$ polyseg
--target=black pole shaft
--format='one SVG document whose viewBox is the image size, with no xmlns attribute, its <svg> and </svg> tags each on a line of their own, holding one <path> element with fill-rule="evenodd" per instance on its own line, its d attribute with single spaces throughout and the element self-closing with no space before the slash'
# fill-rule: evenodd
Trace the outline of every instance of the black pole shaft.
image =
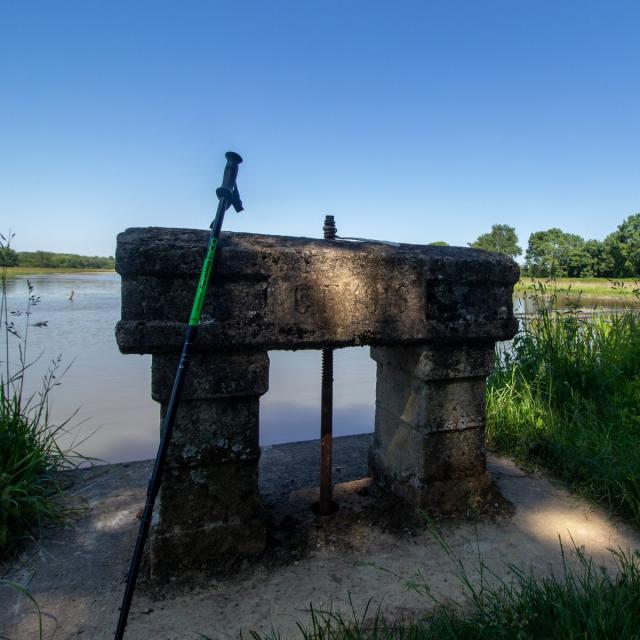
<svg viewBox="0 0 640 640">
<path fill-rule="evenodd" d="M 185 336 L 182 350 L 169 402 L 163 423 L 160 442 L 148 487 L 145 505 L 133 555 L 131 562 L 115 635 L 115 640 L 123 640 L 129 613 L 152 517 L 155 501 L 160 488 L 163 470 L 170 442 L 174 423 L 189 362 L 191 347 L 196 338 L 198 330 L 197 326 L 188 325 L 185 331 Z M 212 225 L 211 238 L 218 240 L 225 212 L 229 205 L 225 197 L 219 200 L 216 216 Z"/>
</svg>

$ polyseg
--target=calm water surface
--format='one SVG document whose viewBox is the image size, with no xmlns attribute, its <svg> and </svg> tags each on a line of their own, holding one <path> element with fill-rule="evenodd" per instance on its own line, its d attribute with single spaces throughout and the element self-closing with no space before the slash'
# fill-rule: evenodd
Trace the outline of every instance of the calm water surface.
<svg viewBox="0 0 640 640">
<path fill-rule="evenodd" d="M 121 355 L 115 342 L 114 327 L 120 315 L 120 278 L 117 274 L 55 274 L 28 277 L 41 301 L 33 310 L 31 324 L 47 320 L 49 326 L 29 328 L 28 361 L 40 356 L 27 375 L 28 392 L 38 391 L 40 379 L 52 358 L 62 353 L 64 365 L 73 363 L 51 395 L 53 420 L 61 421 L 78 411 L 71 424 L 78 425 L 64 443 L 75 437 L 77 449 L 83 454 L 114 462 L 149 458 L 155 455 L 159 435 L 159 406 L 150 397 L 150 356 Z M 320 415 L 320 351 L 270 352 L 270 390 L 261 400 L 261 424 L 260 443 L 264 445 L 318 438 Z M 334 434 L 345 435 L 373 431 L 375 379 L 375 363 L 370 359 L 368 347 L 336 350 L 334 378 Z M 10 309 L 24 308 L 27 296 L 27 277 L 16 277 L 9 282 Z M 11 360 L 17 360 L 15 348 Z M 73 290 L 73 301 L 68 300 Z"/>
</svg>

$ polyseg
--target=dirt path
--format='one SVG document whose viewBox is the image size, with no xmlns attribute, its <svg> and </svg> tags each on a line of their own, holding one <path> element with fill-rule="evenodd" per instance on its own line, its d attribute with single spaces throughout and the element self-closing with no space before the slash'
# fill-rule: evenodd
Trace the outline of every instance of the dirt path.
<svg viewBox="0 0 640 640">
<path fill-rule="evenodd" d="M 308 619 L 308 604 L 348 612 L 350 597 L 357 612 L 363 612 L 370 598 L 374 609 L 379 603 L 390 616 L 401 613 L 419 615 L 428 610 L 429 602 L 404 585 L 420 572 L 432 588 L 444 596 L 460 600 L 462 591 L 452 572 L 452 561 L 421 520 L 392 503 L 381 501 L 365 480 L 368 436 L 336 439 L 337 499 L 342 508 L 333 519 L 317 520 L 308 511 L 318 479 L 305 472 L 317 461 L 317 442 L 266 448 L 261 462 L 262 490 L 276 520 L 271 549 L 260 559 L 244 563 L 235 577 L 158 589 L 143 583 L 135 596 L 127 637 L 132 640 L 170 640 L 198 638 L 198 632 L 214 638 L 238 638 L 241 630 L 255 629 L 265 632 L 274 627 L 296 638 L 296 621 Z M 71 638 L 112 639 L 123 586 L 138 523 L 136 516 L 143 503 L 150 462 L 102 467 L 70 475 L 74 495 L 83 497 L 90 508 L 73 528 L 48 530 L 41 543 L 24 554 L 19 563 L 3 568 L 4 575 L 28 588 L 42 607 L 46 640 Z M 613 567 L 607 547 L 640 549 L 640 535 L 629 528 L 615 525 L 603 514 L 539 476 L 528 476 L 507 460 L 491 456 L 490 469 L 503 496 L 514 505 L 512 515 L 499 504 L 498 515 L 437 523 L 444 539 L 473 575 L 480 554 L 484 562 L 500 575 L 509 576 L 508 562 L 543 573 L 560 563 L 558 536 L 571 549 L 571 538 L 601 565 Z M 0 634 L 16 640 L 37 639 L 37 617 L 29 600 L 4 587 L 0 591 Z"/>
</svg>

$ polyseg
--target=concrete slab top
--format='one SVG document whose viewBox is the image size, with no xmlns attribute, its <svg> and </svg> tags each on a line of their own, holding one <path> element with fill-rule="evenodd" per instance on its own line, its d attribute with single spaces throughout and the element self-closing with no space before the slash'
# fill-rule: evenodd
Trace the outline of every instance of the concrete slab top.
<svg viewBox="0 0 640 640">
<path fill-rule="evenodd" d="M 460 341 L 477 340 L 493 341 L 511 338 L 517 328 L 512 307 L 512 289 L 520 274 L 517 264 L 505 256 L 467 248 L 401 244 L 397 246 L 381 244 L 237 233 L 222 233 L 212 284 L 205 302 L 197 349 L 203 350 L 253 348 L 290 349 L 352 346 L 362 344 L 401 344 L 440 340 Z M 122 319 L 116 330 L 120 350 L 129 353 L 163 353 L 178 350 L 206 250 L 208 233 L 200 230 L 155 228 L 132 228 L 119 235 L 115 268 L 122 276 Z"/>
</svg>

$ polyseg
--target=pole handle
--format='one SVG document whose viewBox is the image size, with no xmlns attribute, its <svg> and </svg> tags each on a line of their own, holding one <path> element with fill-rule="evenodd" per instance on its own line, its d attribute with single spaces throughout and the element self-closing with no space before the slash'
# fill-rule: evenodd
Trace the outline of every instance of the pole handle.
<svg viewBox="0 0 640 640">
<path fill-rule="evenodd" d="M 243 161 L 241 156 L 234 152 L 230 151 L 225 154 L 227 161 L 223 176 L 222 185 L 216 190 L 216 194 L 219 200 L 225 199 L 229 205 L 233 205 L 237 212 L 243 211 L 243 207 L 236 184 L 239 164 Z"/>
</svg>

